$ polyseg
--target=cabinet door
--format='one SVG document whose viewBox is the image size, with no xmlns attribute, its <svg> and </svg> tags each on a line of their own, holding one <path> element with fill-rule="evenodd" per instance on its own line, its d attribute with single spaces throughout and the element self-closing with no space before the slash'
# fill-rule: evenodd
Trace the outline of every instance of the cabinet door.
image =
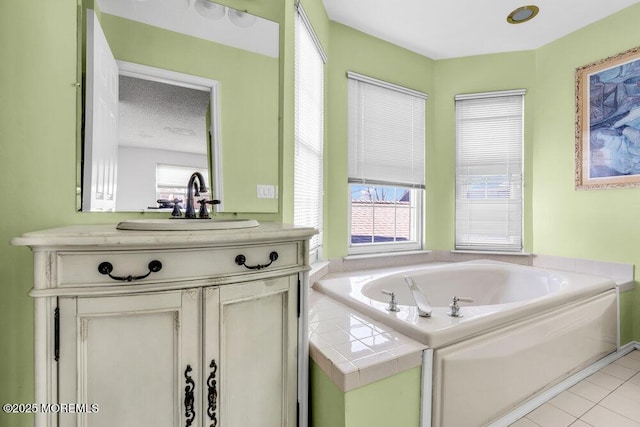
<svg viewBox="0 0 640 427">
<path fill-rule="evenodd" d="M 293 276 L 221 286 L 217 294 L 205 299 L 205 355 L 208 370 L 212 359 L 217 360 L 217 397 L 216 420 L 219 426 L 230 427 L 260 426 L 265 427 L 283 427 L 296 425 L 297 397 L 297 305 L 298 277 Z M 206 426 L 214 425 L 213 421 L 207 420 Z"/>
<path fill-rule="evenodd" d="M 199 397 L 201 384 L 196 384 L 200 377 L 200 328 L 201 302 L 199 289 L 139 295 L 87 298 L 60 298 L 60 350 L 59 369 L 60 403 L 76 403 L 98 404 L 98 413 L 60 413 L 60 425 L 100 427 L 124 426 L 151 427 L 202 426 Z"/>
</svg>

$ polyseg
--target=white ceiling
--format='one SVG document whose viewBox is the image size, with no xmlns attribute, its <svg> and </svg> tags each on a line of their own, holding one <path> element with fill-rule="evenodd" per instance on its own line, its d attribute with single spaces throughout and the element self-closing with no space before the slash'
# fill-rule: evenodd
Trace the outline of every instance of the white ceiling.
<svg viewBox="0 0 640 427">
<path fill-rule="evenodd" d="M 207 155 L 207 132 L 206 119 L 210 96 L 209 92 L 121 75 L 119 79 L 119 145 L 124 146 L 175 151 Z"/>
<path fill-rule="evenodd" d="M 420 0 L 323 0 L 330 19 L 434 59 L 440 59 L 503 52 L 535 49 L 636 3 L 639 0 L 526 0 L 516 1 L 442 0 L 438 1 Z M 513 9 L 530 4 L 537 5 L 540 9 L 539 15 L 530 21 L 515 25 L 507 23 L 506 18 Z"/>
</svg>

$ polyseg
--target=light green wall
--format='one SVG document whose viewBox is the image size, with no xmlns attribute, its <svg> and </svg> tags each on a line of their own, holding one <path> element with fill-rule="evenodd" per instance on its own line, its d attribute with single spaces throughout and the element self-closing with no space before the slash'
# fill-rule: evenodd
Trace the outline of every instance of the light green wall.
<svg viewBox="0 0 640 427">
<path fill-rule="evenodd" d="M 313 427 L 386 427 L 391 426 L 416 427 L 420 426 L 420 410 L 421 368 L 417 367 L 345 393 L 341 391 L 321 369 L 312 360 L 310 364 L 311 400 L 311 423 Z"/>
<path fill-rule="evenodd" d="M 533 179 L 533 212 L 535 236 L 534 250 L 541 253 L 640 264 L 640 248 L 634 243 L 640 240 L 637 213 L 640 208 L 640 189 L 628 189 L 581 191 L 574 190 L 574 144 L 575 94 L 574 85 L 576 68 L 615 54 L 638 45 L 640 38 L 640 4 L 537 50 L 536 71 L 537 79 L 536 86 L 539 100 L 536 104 L 535 145 L 533 153 L 535 173 Z"/>
<path fill-rule="evenodd" d="M 325 222 L 325 249 L 328 257 L 341 257 L 347 255 L 348 217 L 348 202 L 349 198 L 347 179 L 348 136 L 347 121 L 347 71 L 352 71 L 430 94 L 434 93 L 434 61 L 430 59 L 332 21 L 330 27 L 330 55 L 328 63 L 328 102 L 325 114 L 329 122 L 329 128 L 325 138 L 326 176 L 325 201 L 327 214 Z M 429 99 L 426 105 L 427 143 L 426 158 L 427 163 L 426 190 L 427 219 L 426 232 L 428 237 L 438 226 L 429 212 L 436 206 L 433 190 L 438 180 L 432 167 L 436 160 L 432 155 L 430 148 L 433 142 L 434 116 L 433 100 Z"/>
<path fill-rule="evenodd" d="M 208 78 L 219 82 L 219 100 L 220 106 L 224 201 L 225 212 L 278 212 L 277 199 L 258 199 L 256 193 L 256 185 L 278 185 L 279 158 L 278 154 L 279 140 L 278 118 L 279 114 L 279 59 L 215 43 L 102 13 L 100 21 L 116 59 Z"/>
</svg>

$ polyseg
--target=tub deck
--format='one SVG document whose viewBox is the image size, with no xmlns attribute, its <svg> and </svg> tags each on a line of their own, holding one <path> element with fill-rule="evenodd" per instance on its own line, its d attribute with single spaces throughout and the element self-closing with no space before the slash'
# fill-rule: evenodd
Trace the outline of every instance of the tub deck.
<svg viewBox="0 0 640 427">
<path fill-rule="evenodd" d="M 509 269 L 526 270 L 541 270 L 534 267 L 528 267 L 493 261 L 474 262 L 465 263 L 437 263 L 406 267 L 399 271 L 398 268 L 335 274 L 330 274 L 313 285 L 314 289 L 342 303 L 355 309 L 377 321 L 387 324 L 395 330 L 434 349 L 440 348 L 507 325 L 511 323 L 542 315 L 564 305 L 589 298 L 616 287 L 615 281 L 607 278 L 571 272 L 557 272 L 565 282 L 559 290 L 543 297 L 503 304 L 481 305 L 470 306 L 462 303 L 463 318 L 453 318 L 447 315 L 448 307 L 433 307 L 433 315 L 429 318 L 420 317 L 415 306 L 399 304 L 400 311 L 395 313 L 386 310 L 387 303 L 370 298 L 363 294 L 362 289 L 372 282 L 394 276 L 404 285 L 402 276 L 406 274 L 413 276 L 444 268 L 450 269 L 465 265 L 491 265 Z"/>
</svg>

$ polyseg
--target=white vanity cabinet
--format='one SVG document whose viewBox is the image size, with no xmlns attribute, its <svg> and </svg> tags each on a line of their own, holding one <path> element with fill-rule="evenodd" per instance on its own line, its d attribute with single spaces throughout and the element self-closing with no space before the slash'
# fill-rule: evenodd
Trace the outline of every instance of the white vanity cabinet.
<svg viewBox="0 0 640 427">
<path fill-rule="evenodd" d="M 306 312 L 308 240 L 315 230 L 265 223 L 251 230 L 225 230 L 169 233 L 117 231 L 113 226 L 76 226 L 24 234 L 12 244 L 30 246 L 34 252 L 35 348 L 36 404 L 59 404 L 65 410 L 35 413 L 36 426 L 126 426 L 260 427 L 306 426 L 307 374 Z"/>
</svg>

